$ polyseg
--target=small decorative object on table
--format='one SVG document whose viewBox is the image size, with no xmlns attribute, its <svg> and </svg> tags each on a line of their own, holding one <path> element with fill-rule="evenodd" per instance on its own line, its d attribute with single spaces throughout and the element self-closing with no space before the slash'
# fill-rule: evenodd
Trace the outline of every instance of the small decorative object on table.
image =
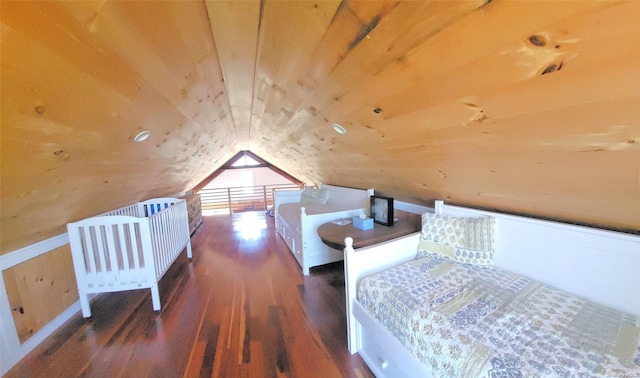
<svg viewBox="0 0 640 378">
<path fill-rule="evenodd" d="M 374 219 L 366 217 L 363 213 L 358 217 L 353 217 L 353 226 L 359 229 L 364 230 L 370 230 L 374 228 L 373 221 L 373 220 Z"/>
<path fill-rule="evenodd" d="M 376 223 L 387 226 L 394 226 L 394 199 L 389 197 L 379 196 L 374 195 L 370 197 L 370 210 L 371 216 Z"/>
</svg>

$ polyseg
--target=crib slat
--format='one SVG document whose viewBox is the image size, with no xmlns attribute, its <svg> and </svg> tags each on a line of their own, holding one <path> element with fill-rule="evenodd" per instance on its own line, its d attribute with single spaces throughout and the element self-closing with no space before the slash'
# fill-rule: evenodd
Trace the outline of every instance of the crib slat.
<svg viewBox="0 0 640 378">
<path fill-rule="evenodd" d="M 140 277 L 141 267 L 141 263 L 139 258 L 138 239 L 136 235 L 136 224 L 131 224 L 129 228 L 129 234 L 132 251 L 133 258 L 134 262 L 134 271 L 132 272 L 136 277 Z"/>
<path fill-rule="evenodd" d="M 185 225 L 184 221 L 180 222 L 180 219 L 187 219 L 186 226 L 189 227 L 188 222 L 188 217 L 186 217 L 186 211 L 183 216 L 183 206 L 180 205 L 176 212 L 175 217 L 176 231 L 178 242 L 177 248 L 182 247 L 188 238 L 185 239 L 184 234 Z M 186 201 L 184 207 L 186 210 Z M 189 232 L 187 229 L 187 235 Z M 185 216 L 185 218 L 181 217 Z"/>
<path fill-rule="evenodd" d="M 164 231 L 165 226 L 163 220 L 164 217 L 159 216 L 154 219 L 157 227 L 156 229 L 156 233 L 154 233 L 156 244 L 157 249 L 156 250 L 159 262 L 156 266 L 156 276 L 157 278 L 164 267 L 166 263 L 166 257 L 164 252 L 166 247 L 164 237 L 165 229 Z"/>
<path fill-rule="evenodd" d="M 171 215 L 170 213 L 171 219 L 171 234 L 172 246 L 171 250 L 178 252 L 173 253 L 173 257 L 172 262 L 176 258 L 179 253 L 180 249 L 179 244 L 182 241 L 178 232 L 179 230 L 179 225 L 177 216 L 179 213 L 179 207 L 175 206 L 172 210 Z"/>
<path fill-rule="evenodd" d="M 113 225 L 105 226 L 105 235 L 107 239 L 107 243 L 105 253 L 105 257 L 109 259 L 110 263 L 110 268 L 109 272 L 105 276 L 109 284 L 116 284 L 120 283 L 118 258 L 118 252 L 115 245 L 115 239 L 117 236 L 113 231 L 113 227 Z"/>
<path fill-rule="evenodd" d="M 100 265 L 100 271 L 96 273 L 98 273 L 98 278 L 102 286 L 103 285 L 108 285 L 109 283 L 107 275 L 108 270 L 107 265 L 106 252 L 104 246 L 105 238 L 107 237 L 105 234 L 106 226 L 96 226 L 97 242 L 97 250 L 99 255 Z"/>
<path fill-rule="evenodd" d="M 170 258 L 169 266 L 173 261 L 173 259 L 178 252 L 173 252 L 178 248 L 177 245 L 180 240 L 179 235 L 175 232 L 177 231 L 176 226 L 177 225 L 176 218 L 176 214 L 178 209 L 176 205 L 168 211 L 169 227 L 169 236 L 168 238 L 170 243 L 169 247 L 169 251 L 172 251 Z"/>
<path fill-rule="evenodd" d="M 120 280 L 121 282 L 130 283 L 130 271 L 128 254 L 129 250 L 128 246 L 126 243 L 125 233 L 125 229 L 124 224 L 120 223 L 116 225 L 116 230 L 120 246 L 120 255 L 122 259 L 122 267 Z"/>
<path fill-rule="evenodd" d="M 184 245 L 186 245 L 186 252 L 187 256 L 191 261 L 192 257 L 191 236 L 191 232 L 188 220 L 188 211 L 186 201 L 182 204 L 179 204 L 180 208 L 180 212 L 178 217 L 181 224 L 181 232 L 182 240 L 180 246 Z M 186 222 L 183 220 L 187 220 Z"/>
<path fill-rule="evenodd" d="M 122 269 L 120 272 L 120 281 L 123 282 L 130 283 L 129 278 L 130 274 L 129 267 L 129 248 L 125 242 L 124 231 L 124 224 L 120 223 L 115 225 L 118 237 L 118 241 L 120 246 L 120 255 L 122 259 Z"/>
<path fill-rule="evenodd" d="M 164 252 L 165 258 L 165 263 L 159 273 L 162 274 L 173 261 L 172 258 L 174 247 L 175 238 L 173 237 L 172 230 L 173 221 L 172 216 L 174 209 L 169 209 L 166 211 L 165 222 L 165 234 L 163 235 L 166 245 Z"/>
<path fill-rule="evenodd" d="M 177 206 L 170 209 L 167 214 L 168 222 L 168 234 L 167 238 L 169 241 L 167 253 L 168 255 L 168 265 L 164 267 L 165 271 L 170 266 L 179 252 L 177 249 L 177 242 L 179 242 L 179 238 L 175 231 L 176 231 L 176 219 L 175 215 L 177 210 Z"/>
<path fill-rule="evenodd" d="M 144 269 L 141 269 L 141 277 L 149 284 L 156 281 L 155 277 L 151 275 L 153 275 L 155 271 L 155 263 L 153 253 L 153 247 L 151 239 L 151 230 L 150 223 L 148 219 L 144 219 L 139 222 L 140 232 L 140 238 L 142 246 L 142 254 L 144 261 Z"/>
<path fill-rule="evenodd" d="M 158 232 L 156 222 L 154 221 L 155 217 L 150 216 L 147 218 L 149 223 L 150 231 L 150 236 L 151 240 L 150 241 L 152 248 L 154 259 L 155 266 L 154 269 L 154 274 L 156 274 L 158 264 L 162 264 L 156 256 L 156 251 L 158 248 L 157 241 L 155 236 Z"/>
<path fill-rule="evenodd" d="M 151 242 L 153 253 L 155 265 L 153 273 L 157 276 L 158 266 L 161 266 L 163 262 L 161 256 L 159 256 L 158 252 L 161 248 L 157 238 L 160 231 L 156 220 L 157 216 L 153 216 L 148 218 L 150 226 L 151 232 Z"/>
<path fill-rule="evenodd" d="M 84 257 L 89 261 L 89 272 L 86 273 L 87 278 L 87 282 L 89 286 L 96 286 L 96 273 L 97 269 L 96 265 L 94 248 L 92 226 L 86 226 L 84 227 L 80 227 L 79 229 L 82 234 L 84 238 L 86 248 Z"/>
<path fill-rule="evenodd" d="M 161 255 L 161 265 L 156 267 L 156 276 L 159 277 L 164 272 L 167 265 L 168 265 L 169 259 L 168 251 L 170 250 L 170 242 L 168 236 L 168 231 L 170 218 L 168 217 L 170 210 L 162 214 L 163 216 L 158 218 L 158 222 L 160 230 L 158 237 L 158 241 L 161 247 L 159 250 L 159 254 Z"/>
<path fill-rule="evenodd" d="M 158 241 L 161 246 L 159 253 L 161 257 L 162 264 L 156 267 L 157 268 L 156 273 L 157 276 L 160 276 L 164 269 L 167 264 L 169 257 L 167 251 L 169 250 L 170 246 L 167 235 L 168 231 L 168 226 L 169 220 L 168 218 L 169 212 L 164 212 L 161 217 L 159 217 L 158 221 L 160 232 L 158 235 Z"/>
</svg>

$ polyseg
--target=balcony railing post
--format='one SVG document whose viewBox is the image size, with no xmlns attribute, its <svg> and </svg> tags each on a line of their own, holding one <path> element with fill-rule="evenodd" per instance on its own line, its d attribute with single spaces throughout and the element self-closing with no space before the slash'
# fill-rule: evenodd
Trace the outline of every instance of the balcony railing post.
<svg viewBox="0 0 640 378">
<path fill-rule="evenodd" d="M 264 207 L 265 212 L 267 209 L 267 190 L 266 185 L 263 185 L 263 197 L 264 203 L 263 201 Z"/>
<path fill-rule="evenodd" d="M 227 199 L 229 211 L 230 214 L 233 214 L 233 210 L 231 200 L 231 188 L 227 188 Z"/>
</svg>

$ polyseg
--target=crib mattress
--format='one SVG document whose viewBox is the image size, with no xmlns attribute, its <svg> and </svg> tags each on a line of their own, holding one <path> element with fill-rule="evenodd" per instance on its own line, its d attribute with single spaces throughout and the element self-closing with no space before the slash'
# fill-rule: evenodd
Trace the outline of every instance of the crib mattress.
<svg viewBox="0 0 640 378">
<path fill-rule="evenodd" d="M 405 345 L 410 352 L 430 369 L 436 377 L 589 377 L 634 376 L 640 373 L 640 318 L 614 310 L 495 267 L 481 267 L 456 263 L 439 257 L 426 257 L 402 264 L 363 279 L 358 288 L 358 299 L 362 305 Z"/>
</svg>

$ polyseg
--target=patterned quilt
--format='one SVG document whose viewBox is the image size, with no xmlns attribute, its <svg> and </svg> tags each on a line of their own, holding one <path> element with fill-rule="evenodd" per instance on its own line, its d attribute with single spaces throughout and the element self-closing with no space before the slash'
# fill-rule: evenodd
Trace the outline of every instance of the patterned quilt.
<svg viewBox="0 0 640 378">
<path fill-rule="evenodd" d="M 359 285 L 358 298 L 362 305 L 405 345 L 412 354 L 432 369 L 434 376 L 441 377 L 640 377 L 640 318 L 614 310 L 495 267 L 482 267 L 458 263 L 439 257 L 424 257 L 392 268 L 363 279 Z"/>
</svg>

